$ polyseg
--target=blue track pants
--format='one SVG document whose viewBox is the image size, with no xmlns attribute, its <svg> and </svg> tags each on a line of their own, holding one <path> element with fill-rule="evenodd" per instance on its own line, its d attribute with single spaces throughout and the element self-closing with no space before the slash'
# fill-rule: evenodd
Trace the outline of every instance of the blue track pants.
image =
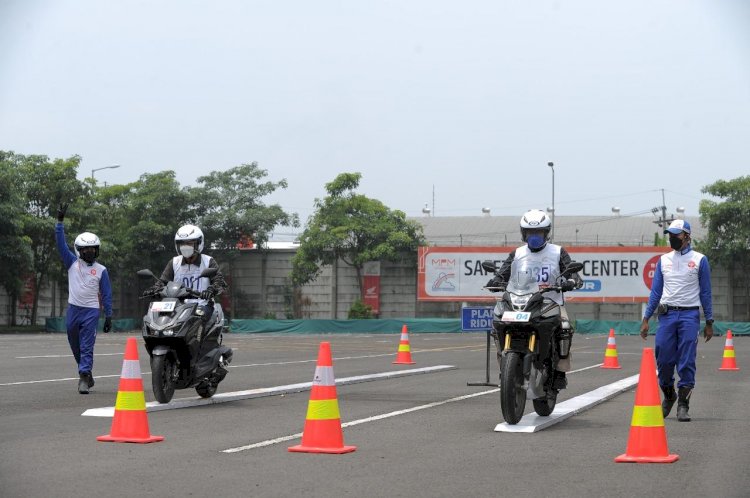
<svg viewBox="0 0 750 498">
<path fill-rule="evenodd" d="M 94 347 L 97 331 L 99 315 L 99 309 L 93 308 L 85 308 L 69 304 L 66 317 L 66 326 L 69 345 L 78 365 L 78 369 L 79 373 L 88 373 L 92 372 Z"/>
<path fill-rule="evenodd" d="M 655 340 L 655 351 L 658 373 L 659 385 L 665 387 L 674 386 L 674 377 L 675 367 L 679 376 L 678 387 L 695 387 L 695 382 L 697 345 L 700 326 L 700 310 L 673 310 L 659 316 L 659 325 Z"/>
</svg>

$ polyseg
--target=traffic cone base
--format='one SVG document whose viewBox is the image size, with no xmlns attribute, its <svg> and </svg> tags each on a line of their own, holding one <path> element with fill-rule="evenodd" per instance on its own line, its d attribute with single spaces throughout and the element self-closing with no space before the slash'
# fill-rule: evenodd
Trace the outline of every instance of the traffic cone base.
<svg viewBox="0 0 750 498">
<path fill-rule="evenodd" d="M 617 463 L 673 463 L 679 459 L 678 455 L 669 453 L 659 393 L 654 354 L 652 348 L 644 348 L 638 384 L 636 391 L 635 400 L 626 452 L 613 460 Z"/>
<path fill-rule="evenodd" d="M 396 360 L 391 363 L 393 364 L 415 364 L 411 357 L 410 346 L 408 335 L 407 325 L 403 324 L 402 329 L 398 351 Z"/>
<path fill-rule="evenodd" d="M 605 351 L 605 356 L 604 361 L 601 368 L 608 369 L 620 369 L 621 367 L 619 364 L 617 351 L 616 346 L 614 330 L 615 329 L 611 328 L 608 339 L 607 347 Z"/>
<path fill-rule="evenodd" d="M 140 443 L 158 442 L 164 440 L 164 436 L 154 436 L 150 434 L 149 429 L 139 361 L 137 341 L 135 337 L 130 337 L 127 341 L 115 407 L 115 411 L 110 434 L 96 437 L 98 441 L 107 442 Z"/>
<path fill-rule="evenodd" d="M 741 370 L 737 367 L 736 362 L 735 351 L 733 343 L 733 336 L 731 330 L 728 330 L 723 354 L 722 364 L 719 370 L 730 371 L 736 371 Z"/>
<path fill-rule="evenodd" d="M 318 357 L 302 438 L 301 444 L 288 447 L 289 452 L 341 454 L 355 451 L 357 446 L 345 446 L 344 444 L 335 383 L 329 342 L 321 342 Z"/>
<path fill-rule="evenodd" d="M 622 454 L 615 458 L 615 462 L 620 463 L 672 463 L 678 460 L 679 456 L 675 454 L 669 454 L 664 426 L 660 427 L 632 427 L 626 453 Z"/>
</svg>

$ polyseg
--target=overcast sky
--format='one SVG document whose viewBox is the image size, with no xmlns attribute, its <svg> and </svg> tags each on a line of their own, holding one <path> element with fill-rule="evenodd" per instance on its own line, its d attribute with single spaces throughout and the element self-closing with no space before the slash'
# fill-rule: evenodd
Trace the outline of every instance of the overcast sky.
<svg viewBox="0 0 750 498">
<path fill-rule="evenodd" d="M 668 0 L 450 1 L 438 0 L 350 1 L 300 0 L 132 1 L 0 0 L 0 149 L 55 158 L 82 156 L 81 178 L 91 176 L 92 169 L 119 163 L 122 167 L 95 172 L 99 183 L 130 183 L 146 172 L 174 169 L 181 184 L 190 186 L 201 175 L 255 161 L 269 173 L 268 180 L 287 179 L 290 187 L 264 199 L 265 204 L 277 203 L 305 221 L 312 211 L 314 199 L 325 195 L 324 185 L 341 172 L 362 172 L 361 193 L 418 217 L 426 203 L 439 216 L 474 216 L 487 206 L 493 215 L 519 215 L 528 208 L 546 208 L 552 204 L 552 170 L 546 164 L 553 160 L 557 215 L 609 215 L 614 205 L 624 214 L 645 213 L 662 203 L 662 189 L 669 212 L 682 205 L 687 215 L 697 215 L 703 185 L 750 174 L 750 2 L 743 0 Z"/>
</svg>

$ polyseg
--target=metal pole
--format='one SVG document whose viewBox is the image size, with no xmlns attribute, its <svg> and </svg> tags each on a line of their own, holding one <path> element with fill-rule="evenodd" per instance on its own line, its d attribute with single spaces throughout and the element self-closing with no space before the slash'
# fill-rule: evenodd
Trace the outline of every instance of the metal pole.
<svg viewBox="0 0 750 498">
<path fill-rule="evenodd" d="M 554 240 L 555 220 L 555 179 L 554 162 L 548 162 L 548 166 L 551 168 L 552 172 L 552 220 L 551 239 Z"/>
</svg>

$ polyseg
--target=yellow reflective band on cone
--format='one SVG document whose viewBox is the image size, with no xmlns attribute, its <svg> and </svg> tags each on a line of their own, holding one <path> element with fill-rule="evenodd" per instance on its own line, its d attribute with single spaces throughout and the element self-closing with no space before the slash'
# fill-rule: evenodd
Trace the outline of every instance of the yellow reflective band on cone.
<svg viewBox="0 0 750 498">
<path fill-rule="evenodd" d="M 730 358 L 734 358 L 735 356 L 735 351 L 733 350 L 725 350 L 724 353 L 723 357 Z"/>
<path fill-rule="evenodd" d="M 636 406 L 634 408 L 631 424 L 631 426 L 646 427 L 660 427 L 664 426 L 664 421 L 661 406 Z"/>
<path fill-rule="evenodd" d="M 116 399 L 115 410 L 140 411 L 145 411 L 146 409 L 144 391 L 119 391 Z"/>
<path fill-rule="evenodd" d="M 309 401 L 306 419 L 311 420 L 319 420 L 340 419 L 340 414 L 337 399 L 333 399 L 331 400 L 311 400 Z"/>
<path fill-rule="evenodd" d="M 616 350 L 614 349 L 607 349 L 605 352 L 605 357 L 617 357 L 618 355 Z"/>
<path fill-rule="evenodd" d="M 399 345 L 398 351 L 401 352 L 410 352 L 410 346 L 407 344 L 401 344 L 403 345 Z"/>
</svg>

